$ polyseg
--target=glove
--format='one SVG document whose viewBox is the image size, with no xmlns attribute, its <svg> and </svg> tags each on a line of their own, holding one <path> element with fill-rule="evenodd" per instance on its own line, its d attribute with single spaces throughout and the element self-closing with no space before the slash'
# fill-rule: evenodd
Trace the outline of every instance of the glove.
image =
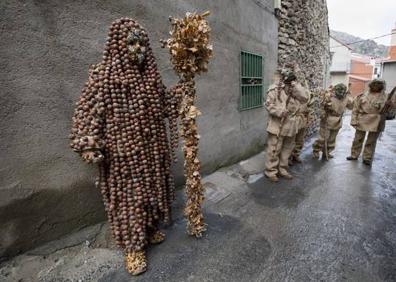
<svg viewBox="0 0 396 282">
<path fill-rule="evenodd" d="M 86 150 L 88 151 L 83 151 L 81 154 L 81 156 L 85 162 L 90 163 L 98 163 L 104 160 L 104 155 L 98 150 Z"/>
</svg>

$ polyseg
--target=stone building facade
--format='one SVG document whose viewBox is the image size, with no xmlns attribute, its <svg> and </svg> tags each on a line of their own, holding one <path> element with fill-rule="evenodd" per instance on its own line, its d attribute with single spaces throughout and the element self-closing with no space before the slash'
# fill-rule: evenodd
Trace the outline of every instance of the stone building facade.
<svg viewBox="0 0 396 282">
<path fill-rule="evenodd" d="M 320 90 L 327 88 L 330 82 L 330 70 L 331 60 L 329 43 L 330 37 L 328 22 L 328 13 L 326 0 L 282 0 L 279 18 L 279 34 L 278 61 L 280 66 L 291 61 L 297 63 L 302 71 L 302 76 L 307 82 L 312 94 L 316 96 Z M 318 123 L 318 115 L 314 114 L 308 135 L 311 135 L 317 127 Z M 317 103 L 313 103 L 313 109 L 318 108 Z"/>
</svg>

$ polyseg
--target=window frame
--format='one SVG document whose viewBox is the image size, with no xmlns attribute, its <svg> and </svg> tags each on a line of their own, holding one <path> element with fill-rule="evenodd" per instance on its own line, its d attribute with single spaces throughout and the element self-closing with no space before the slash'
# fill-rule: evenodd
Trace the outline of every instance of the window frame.
<svg viewBox="0 0 396 282">
<path fill-rule="evenodd" d="M 239 56 L 240 65 L 239 68 L 239 104 L 238 108 L 240 112 L 258 108 L 263 107 L 264 91 L 264 56 L 259 54 L 244 50 L 241 50 Z M 252 83 L 246 83 L 246 79 L 254 82 Z M 260 61 L 254 61 L 258 59 Z M 255 83 L 257 80 L 258 84 Z"/>
</svg>

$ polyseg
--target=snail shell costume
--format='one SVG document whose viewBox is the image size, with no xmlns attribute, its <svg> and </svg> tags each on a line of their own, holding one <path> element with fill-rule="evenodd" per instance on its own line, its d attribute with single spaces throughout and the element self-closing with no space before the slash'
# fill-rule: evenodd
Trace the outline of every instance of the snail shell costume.
<svg viewBox="0 0 396 282">
<path fill-rule="evenodd" d="M 163 234 L 158 231 L 158 226 L 161 221 L 169 222 L 171 217 L 171 203 L 174 198 L 174 184 L 170 169 L 171 163 L 171 149 L 167 139 L 166 118 L 171 126 L 171 135 L 175 134 L 174 124 L 178 114 L 174 96 L 168 94 L 160 77 L 146 31 L 136 21 L 126 18 L 122 18 L 112 23 L 101 63 L 90 67 L 89 78 L 84 87 L 73 118 L 73 123 L 70 137 L 72 149 L 80 154 L 87 163 L 99 163 L 100 175 L 98 183 L 101 190 L 105 207 L 112 232 L 118 246 L 125 250 L 128 270 L 135 275 L 146 270 L 144 250 L 147 243 L 157 243 L 163 240 Z"/>
</svg>

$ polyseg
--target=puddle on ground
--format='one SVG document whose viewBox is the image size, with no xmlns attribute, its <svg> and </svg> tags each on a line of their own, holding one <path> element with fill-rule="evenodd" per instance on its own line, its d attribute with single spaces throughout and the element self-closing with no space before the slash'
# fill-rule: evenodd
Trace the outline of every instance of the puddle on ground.
<svg viewBox="0 0 396 282">
<path fill-rule="evenodd" d="M 261 173 L 257 174 L 249 175 L 248 180 L 247 178 L 247 183 L 250 184 L 251 184 L 256 182 L 264 176 L 263 173 Z"/>
</svg>

